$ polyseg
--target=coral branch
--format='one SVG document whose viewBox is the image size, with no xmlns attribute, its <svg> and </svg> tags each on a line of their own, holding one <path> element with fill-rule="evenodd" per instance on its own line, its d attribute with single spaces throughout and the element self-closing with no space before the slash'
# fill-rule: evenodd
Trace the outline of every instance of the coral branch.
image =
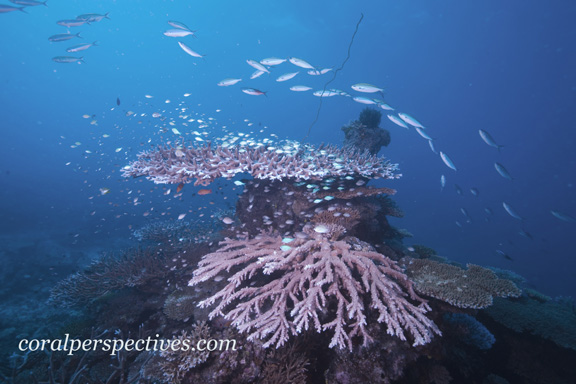
<svg viewBox="0 0 576 384">
<path fill-rule="evenodd" d="M 280 148 L 261 145 L 237 147 L 233 149 L 220 146 L 213 148 L 209 145 L 198 147 L 160 147 L 155 150 L 140 153 L 137 160 L 122 169 L 124 177 L 133 177 L 144 176 L 158 184 L 167 184 L 188 183 L 196 179 L 194 185 L 207 185 L 216 179 L 222 177 L 229 179 L 240 173 L 248 173 L 259 179 L 280 180 L 284 179 L 305 180 L 319 180 L 329 177 L 339 177 L 348 176 L 372 178 L 399 178 L 395 173 L 397 167 L 381 157 L 373 156 L 366 152 L 360 153 L 349 148 L 342 149 L 331 146 L 317 148 L 295 142 L 289 142 Z"/>
<path fill-rule="evenodd" d="M 221 274 L 230 274 L 227 286 L 198 304 L 202 307 L 216 305 L 210 314 L 211 318 L 222 315 L 241 331 L 249 333 L 249 339 L 265 339 L 265 346 L 274 345 L 279 348 L 292 336 L 313 328 L 318 332 L 330 331 L 334 333 L 329 346 L 352 349 L 352 337 L 360 336 L 366 346 L 371 340 L 366 328 L 368 311 L 365 302 L 376 311 L 378 322 L 385 323 L 389 334 L 406 341 L 405 331 L 412 335 L 414 345 L 421 345 L 430 341 L 434 333 L 441 334 L 435 324 L 424 315 L 429 309 L 424 300 L 417 296 L 410 282 L 394 261 L 374 251 L 369 245 L 354 238 L 339 239 L 339 234 L 343 233 L 343 228 L 331 228 L 327 233 L 316 233 L 311 226 L 306 226 L 303 234 L 285 244 L 287 239 L 262 234 L 256 239 L 225 240 L 221 249 L 203 257 L 189 284 L 193 286 L 211 279 Z"/>
</svg>

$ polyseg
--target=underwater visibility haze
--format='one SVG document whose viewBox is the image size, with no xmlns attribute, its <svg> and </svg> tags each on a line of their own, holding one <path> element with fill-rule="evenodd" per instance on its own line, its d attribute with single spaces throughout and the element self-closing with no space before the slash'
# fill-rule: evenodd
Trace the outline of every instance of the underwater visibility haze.
<svg viewBox="0 0 576 384">
<path fill-rule="evenodd" d="M 4 0 L 0 6 L 0 103 L 2 110 L 0 150 L 0 298 L 0 383 L 17 383 L 551 383 L 576 383 L 576 308 L 576 70 L 576 3 L 565 1 L 482 2 L 442 1 L 152 1 Z M 67 338 L 82 339 L 236 340 L 242 351 L 137 351 L 124 348 L 113 355 L 97 349 L 75 352 L 23 349 L 22 340 Z"/>
</svg>

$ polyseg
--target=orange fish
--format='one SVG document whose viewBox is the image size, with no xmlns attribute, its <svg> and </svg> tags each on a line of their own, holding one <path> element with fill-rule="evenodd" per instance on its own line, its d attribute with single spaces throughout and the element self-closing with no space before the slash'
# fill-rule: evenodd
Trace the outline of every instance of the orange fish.
<svg viewBox="0 0 576 384">
<path fill-rule="evenodd" d="M 212 193 L 212 190 L 210 189 L 201 189 L 197 192 L 199 196 L 200 195 L 207 195 Z"/>
<path fill-rule="evenodd" d="M 176 193 L 178 193 L 183 189 L 184 185 L 184 183 L 181 183 L 177 186 Z"/>
</svg>

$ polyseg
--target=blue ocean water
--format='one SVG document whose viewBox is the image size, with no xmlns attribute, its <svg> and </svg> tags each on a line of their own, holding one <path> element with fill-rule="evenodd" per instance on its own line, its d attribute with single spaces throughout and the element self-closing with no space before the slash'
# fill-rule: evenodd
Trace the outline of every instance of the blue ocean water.
<svg viewBox="0 0 576 384">
<path fill-rule="evenodd" d="M 350 50 L 350 58 L 329 87 L 352 92 L 350 85 L 363 82 L 385 87 L 385 100 L 398 111 L 413 115 L 427 127 L 437 149 L 449 154 L 458 170 L 450 170 L 413 129 L 403 130 L 384 117 L 380 126 L 391 131 L 392 143 L 380 153 L 401 166 L 401 180 L 372 183 L 398 189 L 394 198 L 406 215 L 391 222 L 415 235 L 405 243 L 424 244 L 453 260 L 510 269 L 524 276 L 533 287 L 549 295 L 576 296 L 576 266 L 574 246 L 576 223 L 553 217 L 551 209 L 576 218 L 576 129 L 576 43 L 576 4 L 564 1 L 537 2 L 381 1 L 350 2 L 340 1 L 238 2 L 226 1 L 48 1 L 48 6 L 27 7 L 25 12 L 0 13 L 0 103 L 2 110 L 0 153 L 0 231 L 6 244 L 15 239 L 53 238 L 80 248 L 115 247 L 130 237 L 131 230 L 159 217 L 175 217 L 182 212 L 193 218 L 195 212 L 234 206 L 234 193 L 229 181 L 218 181 L 214 189 L 225 193 L 193 197 L 198 188 L 186 186 L 181 200 L 165 195 L 166 188 L 141 180 L 123 180 L 119 171 L 142 150 L 177 138 L 168 125 L 151 116 L 154 112 L 177 119 L 180 114 L 208 122 L 204 128 L 192 122 L 189 130 L 208 131 L 214 138 L 224 129 L 312 142 L 341 144 L 344 136 L 339 128 L 357 117 L 365 106 L 344 97 L 323 98 L 318 120 L 308 133 L 321 101 L 309 92 L 290 92 L 291 85 L 304 84 L 320 90 L 335 72 L 314 77 L 287 63 L 252 81 L 246 59 L 299 57 L 319 67 L 338 68 L 344 60 L 357 22 L 364 15 Z M 48 37 L 68 30 L 55 22 L 85 13 L 109 13 L 109 18 L 69 30 L 84 37 L 66 42 L 48 42 Z M 96 41 L 98 45 L 80 53 L 86 63 L 65 65 L 50 60 L 72 45 Z M 171 38 L 163 35 L 169 20 L 179 20 L 196 31 L 196 37 Z M 485 144 L 477 132 L 486 129 L 503 148 L 499 151 Z M 274 81 L 279 74 L 299 70 L 301 74 L 284 84 Z M 514 180 L 503 179 L 494 168 L 494 161 L 506 166 Z M 235 86 L 219 87 L 215 84 L 230 76 L 244 79 Z M 253 87 L 267 92 L 266 97 L 242 94 L 240 87 Z M 180 49 L 179 40 L 206 57 L 192 58 Z M 525 221 L 512 218 L 501 205 L 508 202 Z M 447 184 L 441 192 L 440 175 L 446 175 Z M 531 239 L 519 235 L 521 228 L 532 235 Z M 500 256 L 495 250 L 504 251 L 513 261 Z M 454 183 L 462 188 L 463 196 L 456 194 Z M 460 212 L 466 208 L 470 221 Z M 469 189 L 478 188 L 477 198 Z"/>
</svg>

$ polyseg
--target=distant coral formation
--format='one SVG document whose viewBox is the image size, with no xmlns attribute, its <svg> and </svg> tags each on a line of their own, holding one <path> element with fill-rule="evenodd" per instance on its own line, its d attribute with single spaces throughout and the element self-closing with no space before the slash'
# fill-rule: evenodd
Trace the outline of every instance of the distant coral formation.
<svg viewBox="0 0 576 384">
<path fill-rule="evenodd" d="M 456 266 L 437 262 L 429 259 L 414 259 L 407 264 L 407 274 L 414 283 L 416 291 L 422 294 L 439 299 L 460 308 L 485 308 L 493 304 L 493 296 L 500 297 L 518 297 L 521 293 L 520 289 L 512 281 L 498 278 L 494 272 L 488 269 L 472 264 L 467 265 L 467 271 Z"/>
<path fill-rule="evenodd" d="M 124 252 L 121 256 L 107 255 L 96 261 L 84 271 L 75 273 L 59 283 L 51 290 L 50 302 L 56 305 L 64 307 L 75 307 L 84 305 L 112 291 L 127 287 L 142 286 L 152 279 L 160 277 L 165 273 L 164 262 L 162 254 L 152 248 L 143 249 L 139 248 Z"/>
<path fill-rule="evenodd" d="M 378 153 L 382 146 L 388 146 L 391 140 L 389 131 L 379 127 L 382 115 L 381 111 L 371 108 L 365 108 L 360 114 L 359 119 L 352 122 L 341 128 L 345 135 L 344 145 L 356 148 L 359 150 L 365 150 L 374 155 Z"/>
<path fill-rule="evenodd" d="M 576 350 L 576 307 L 573 300 L 550 300 L 544 301 L 540 298 L 522 297 L 520 299 L 514 300 L 509 300 L 503 299 L 495 300 L 494 305 L 486 309 L 485 312 L 496 321 L 517 332 L 527 332 L 552 341 L 562 347 Z"/>
</svg>

